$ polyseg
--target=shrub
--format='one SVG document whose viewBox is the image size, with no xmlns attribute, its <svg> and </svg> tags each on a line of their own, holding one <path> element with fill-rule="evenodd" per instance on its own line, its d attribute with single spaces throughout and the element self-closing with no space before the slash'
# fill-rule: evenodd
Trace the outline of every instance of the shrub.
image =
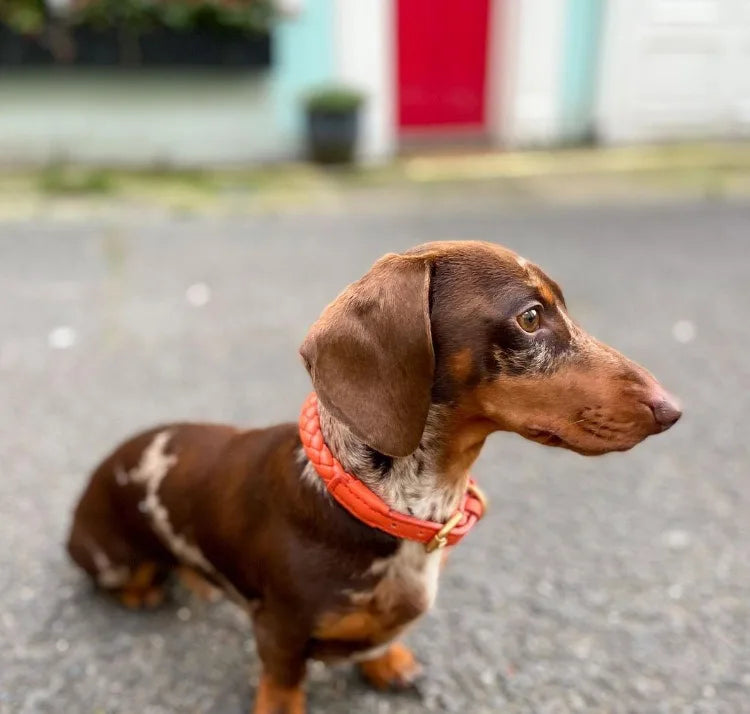
<svg viewBox="0 0 750 714">
<path fill-rule="evenodd" d="M 350 113 L 356 111 L 362 104 L 365 96 L 359 91 L 349 87 L 341 86 L 330 86 L 319 88 L 308 93 L 304 101 L 307 112 L 334 113 Z"/>
</svg>

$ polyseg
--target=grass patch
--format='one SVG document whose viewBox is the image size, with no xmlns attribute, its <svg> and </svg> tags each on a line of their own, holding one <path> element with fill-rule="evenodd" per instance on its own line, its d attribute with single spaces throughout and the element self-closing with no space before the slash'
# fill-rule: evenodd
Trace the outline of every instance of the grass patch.
<svg viewBox="0 0 750 714">
<path fill-rule="evenodd" d="M 159 184 L 179 184 L 206 189 L 211 188 L 213 178 L 210 171 L 201 169 L 192 169 L 188 168 L 182 169 L 174 168 L 166 164 L 157 163 L 144 169 L 120 172 L 132 179 Z"/>
<path fill-rule="evenodd" d="M 38 177 L 39 190 L 46 194 L 57 195 L 89 195 L 93 194 L 100 195 L 113 193 L 115 189 L 115 182 L 111 173 L 105 170 L 66 166 L 62 164 L 55 164 L 47 167 L 41 171 Z"/>
</svg>

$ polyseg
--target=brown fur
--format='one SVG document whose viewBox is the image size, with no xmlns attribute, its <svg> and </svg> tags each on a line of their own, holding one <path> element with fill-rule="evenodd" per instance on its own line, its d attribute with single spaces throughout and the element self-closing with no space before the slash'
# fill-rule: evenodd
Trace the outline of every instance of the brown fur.
<svg viewBox="0 0 750 714">
<path fill-rule="evenodd" d="M 467 483 L 469 469 L 491 431 L 513 431 L 540 442 L 590 454 L 630 448 L 650 434 L 667 429 L 680 414 L 672 400 L 645 370 L 587 335 L 569 317 L 559 287 L 539 270 L 491 243 L 431 243 L 400 255 L 385 256 L 364 278 L 350 286 L 324 312 L 307 337 L 301 351 L 319 397 L 323 433 L 335 456 L 394 508 L 443 521 L 451 514 Z M 211 424 L 171 424 L 147 431 L 123 443 L 97 467 L 76 509 L 68 545 L 71 557 L 101 585 L 130 607 L 155 605 L 169 573 L 184 565 L 243 604 L 251 616 L 264 672 L 256 698 L 256 713 L 303 713 L 302 682 L 308 658 L 364 657 L 363 674 L 378 687 L 411 681 L 418 665 L 400 644 L 379 653 L 371 651 L 390 642 L 432 604 L 441 554 L 426 555 L 419 544 L 401 542 L 354 519 L 327 495 L 301 453 L 296 424 L 249 430 Z M 540 332 L 531 335 L 520 328 L 515 318 L 534 304 L 542 313 Z"/>
</svg>

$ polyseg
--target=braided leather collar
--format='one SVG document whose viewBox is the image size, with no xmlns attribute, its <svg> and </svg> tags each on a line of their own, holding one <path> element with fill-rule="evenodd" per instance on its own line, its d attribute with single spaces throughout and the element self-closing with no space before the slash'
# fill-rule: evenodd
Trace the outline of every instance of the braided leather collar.
<svg viewBox="0 0 750 714">
<path fill-rule="evenodd" d="M 484 514 L 486 507 L 486 498 L 474 481 L 470 481 L 458 511 L 445 523 L 423 520 L 393 510 L 361 481 L 344 470 L 325 444 L 320 426 L 317 395 L 313 392 L 307 398 L 302 408 L 299 423 L 299 433 L 307 456 L 335 500 L 356 518 L 371 527 L 379 529 L 400 539 L 416 541 L 424 544 L 428 552 L 449 545 L 455 545 L 469 532 Z"/>
</svg>

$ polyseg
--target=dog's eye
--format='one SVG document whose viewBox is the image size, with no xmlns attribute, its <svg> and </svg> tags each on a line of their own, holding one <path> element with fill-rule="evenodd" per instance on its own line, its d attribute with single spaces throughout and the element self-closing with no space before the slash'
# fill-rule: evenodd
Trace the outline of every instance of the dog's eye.
<svg viewBox="0 0 750 714">
<path fill-rule="evenodd" d="M 538 308 L 530 308 L 517 317 L 517 321 L 523 330 L 530 333 L 536 332 L 539 328 L 540 324 L 540 312 Z"/>
</svg>

